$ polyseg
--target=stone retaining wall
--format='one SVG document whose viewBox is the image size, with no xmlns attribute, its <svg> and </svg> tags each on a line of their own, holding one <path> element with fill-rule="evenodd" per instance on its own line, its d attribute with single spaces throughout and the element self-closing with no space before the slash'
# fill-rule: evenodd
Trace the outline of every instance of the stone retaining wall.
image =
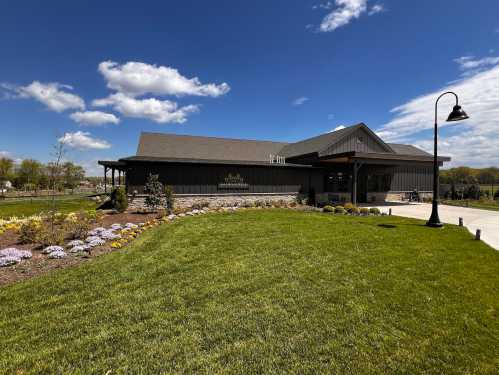
<svg viewBox="0 0 499 375">
<path fill-rule="evenodd" d="M 297 193 L 292 193 L 284 194 L 243 194 L 197 195 L 174 195 L 175 208 L 189 208 L 196 204 L 208 204 L 208 207 L 225 207 L 242 206 L 246 203 L 250 203 L 254 205 L 255 201 L 275 202 L 280 201 L 285 201 L 287 204 L 296 200 Z M 145 209 L 145 195 L 138 195 L 133 198 L 129 196 L 129 210 Z"/>
</svg>

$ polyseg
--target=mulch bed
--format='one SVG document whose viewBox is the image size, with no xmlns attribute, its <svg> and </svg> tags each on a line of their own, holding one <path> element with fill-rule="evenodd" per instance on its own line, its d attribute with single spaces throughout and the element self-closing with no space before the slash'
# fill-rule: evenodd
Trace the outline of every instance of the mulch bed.
<svg viewBox="0 0 499 375">
<path fill-rule="evenodd" d="M 19 236 L 15 231 L 9 230 L 0 235 L 0 249 L 12 247 L 22 250 L 29 250 L 33 254 L 32 258 L 24 260 L 20 263 L 13 266 L 0 268 L 0 286 L 9 284 L 46 273 L 56 269 L 60 269 L 90 261 L 97 256 L 117 250 L 110 247 L 110 241 L 104 245 L 93 248 L 91 254 L 83 256 L 76 256 L 69 253 L 67 257 L 60 259 L 51 259 L 41 253 L 42 248 L 34 244 L 18 244 Z M 108 228 L 114 223 L 121 223 L 119 224 L 145 222 L 151 219 L 157 218 L 159 214 L 125 213 L 117 213 L 115 214 L 106 214 L 99 223 L 92 227 L 95 228 L 100 226 Z"/>
</svg>

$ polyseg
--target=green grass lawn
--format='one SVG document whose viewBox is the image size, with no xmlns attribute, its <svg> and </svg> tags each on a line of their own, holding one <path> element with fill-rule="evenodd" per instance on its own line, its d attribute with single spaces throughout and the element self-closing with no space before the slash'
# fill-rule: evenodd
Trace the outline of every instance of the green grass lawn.
<svg viewBox="0 0 499 375">
<path fill-rule="evenodd" d="M 0 218 L 8 218 L 14 216 L 20 217 L 23 216 L 30 216 L 51 210 L 52 206 L 52 200 L 49 198 L 43 197 L 45 198 L 23 199 L 18 199 L 0 200 Z M 95 209 L 96 207 L 96 203 L 88 198 L 81 196 L 66 196 L 64 197 L 56 197 L 56 209 L 61 212 L 66 213 L 82 210 Z"/>
<path fill-rule="evenodd" d="M 499 211 L 499 201 L 495 200 L 446 200 L 441 203 L 448 205 L 462 207 L 466 207 L 489 210 Z"/>
<path fill-rule="evenodd" d="M 422 221 L 392 217 L 341 217 L 330 214 L 297 212 L 288 210 L 251 211 L 187 218 L 149 230 L 131 246 L 76 267 L 62 270 L 0 289 L 0 372 L 102 374 L 142 373 L 241 374 L 424 374 L 497 374 L 499 370 L 499 253 L 481 242 L 476 242 L 465 229 L 449 225 L 440 230 L 425 227 Z"/>
</svg>

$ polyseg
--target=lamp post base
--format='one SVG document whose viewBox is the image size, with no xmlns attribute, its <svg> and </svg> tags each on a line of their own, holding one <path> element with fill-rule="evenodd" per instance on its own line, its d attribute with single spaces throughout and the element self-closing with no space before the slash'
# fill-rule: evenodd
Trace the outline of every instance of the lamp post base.
<svg viewBox="0 0 499 375">
<path fill-rule="evenodd" d="M 426 224 L 426 226 L 431 227 L 440 228 L 444 226 L 444 224 L 438 221 L 437 222 L 429 221 Z"/>
</svg>

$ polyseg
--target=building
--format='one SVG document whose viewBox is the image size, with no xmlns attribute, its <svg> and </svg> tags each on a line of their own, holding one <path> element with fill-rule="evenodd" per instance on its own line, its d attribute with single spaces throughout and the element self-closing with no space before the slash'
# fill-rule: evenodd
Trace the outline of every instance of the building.
<svg viewBox="0 0 499 375">
<path fill-rule="evenodd" d="M 120 184 L 122 172 L 126 176 L 125 183 L 128 193 L 140 197 L 144 192 L 144 186 L 150 173 L 158 175 L 161 182 L 172 186 L 178 200 L 191 203 L 197 200 L 226 201 L 269 199 L 293 199 L 298 194 L 315 193 L 318 201 L 332 201 L 360 203 L 399 199 L 409 192 L 416 190 L 422 194 L 431 196 L 433 176 L 433 155 L 411 145 L 386 143 L 364 124 L 360 124 L 293 143 L 248 140 L 152 133 L 141 133 L 136 155 L 113 161 L 99 161 L 106 171 L 111 170 L 113 186 L 117 170 Z M 439 157 L 439 166 L 451 158 Z"/>
</svg>

